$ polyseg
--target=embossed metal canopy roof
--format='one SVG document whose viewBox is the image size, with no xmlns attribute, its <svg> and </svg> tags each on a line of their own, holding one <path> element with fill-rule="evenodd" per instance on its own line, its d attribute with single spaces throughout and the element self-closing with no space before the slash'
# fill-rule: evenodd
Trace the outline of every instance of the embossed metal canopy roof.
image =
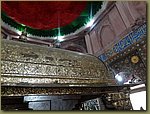
<svg viewBox="0 0 150 114">
<path fill-rule="evenodd" d="M 8 25 L 16 29 L 17 30 L 22 31 L 26 28 L 27 29 L 27 33 L 35 36 L 48 37 L 53 37 L 58 36 L 58 32 L 59 30 L 60 36 L 70 34 L 76 31 L 87 24 L 91 18 L 93 18 L 96 13 L 101 9 L 102 3 L 102 1 L 58 1 L 30 1 L 2 1 L 2 10 L 1 17 L 3 22 Z"/>
</svg>

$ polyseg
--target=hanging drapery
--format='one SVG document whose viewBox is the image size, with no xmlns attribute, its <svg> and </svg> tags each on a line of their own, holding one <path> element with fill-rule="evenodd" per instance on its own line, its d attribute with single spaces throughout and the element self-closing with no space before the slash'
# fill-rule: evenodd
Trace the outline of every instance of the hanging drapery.
<svg viewBox="0 0 150 114">
<path fill-rule="evenodd" d="M 28 35 L 29 34 L 37 36 L 52 37 L 57 36 L 58 25 L 57 22 L 57 14 L 59 10 L 60 12 L 60 27 L 58 27 L 62 30 L 60 31 L 62 35 L 66 35 L 74 32 L 82 27 L 86 24 L 89 19 L 90 12 L 91 8 L 91 3 L 93 7 L 93 16 L 97 13 L 100 8 L 101 8 L 102 2 L 78 1 L 64 1 L 66 2 L 47 1 L 43 2 L 39 1 L 13 1 L 3 1 L 2 4 L 2 21 L 15 28 L 20 31 L 23 31 L 25 27 L 26 28 L 27 28 Z"/>
</svg>

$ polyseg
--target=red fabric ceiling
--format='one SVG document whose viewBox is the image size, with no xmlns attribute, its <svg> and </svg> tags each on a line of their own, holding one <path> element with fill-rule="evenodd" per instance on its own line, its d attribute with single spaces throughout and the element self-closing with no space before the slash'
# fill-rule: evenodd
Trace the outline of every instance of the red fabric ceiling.
<svg viewBox="0 0 150 114">
<path fill-rule="evenodd" d="M 61 2 L 55 1 L 43 1 L 45 2 L 39 1 L 12 1 L 14 2 L 8 1 L 6 2 L 2 1 L 2 10 L 9 16 L 16 21 L 25 25 L 29 26 L 33 28 L 40 29 L 50 29 L 59 27 L 64 26 L 70 23 L 76 19 L 86 7 L 86 2 L 84 1 L 59 1 Z M 60 21 L 60 25 L 58 25 L 58 14 L 59 16 Z"/>
</svg>

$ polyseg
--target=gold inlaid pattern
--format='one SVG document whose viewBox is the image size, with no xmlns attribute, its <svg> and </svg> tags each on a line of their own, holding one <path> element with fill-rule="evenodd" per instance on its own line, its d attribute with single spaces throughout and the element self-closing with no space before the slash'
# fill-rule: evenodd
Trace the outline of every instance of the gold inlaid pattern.
<svg viewBox="0 0 150 114">
<path fill-rule="evenodd" d="M 57 94 L 55 95 L 66 94 L 64 95 L 69 94 L 91 94 L 89 95 L 96 94 L 104 93 L 108 94 L 106 93 L 118 92 L 118 90 L 122 91 L 122 90 L 122 88 L 110 87 L 106 88 L 92 87 L 52 87 L 54 88 L 46 87 L 21 87 L 13 86 L 15 87 L 11 86 L 4 86 L 6 87 L 1 87 L 1 95 L 4 96 L 16 96 L 33 95 L 53 95 Z M 125 90 L 123 90 L 123 91 L 127 91 Z"/>
<path fill-rule="evenodd" d="M 53 78 L 35 78 L 31 77 L 33 78 L 29 77 L 31 78 L 27 77 L 18 77 L 20 78 L 16 77 L 2 77 L 1 80 L 2 85 L 4 83 L 12 84 L 13 82 L 13 86 L 15 84 L 21 84 L 26 85 L 35 84 L 33 85 L 39 84 L 43 85 L 48 84 L 55 84 L 55 83 L 59 84 L 57 83 L 62 84 L 94 84 L 92 83 L 98 84 L 96 83 L 102 84 L 106 84 L 106 82 L 102 80 L 94 79 L 72 79 L 74 78 L 70 79 L 71 78 L 66 79 L 58 78 L 59 79 Z"/>
<path fill-rule="evenodd" d="M 130 95 L 129 91 L 125 91 L 127 92 L 119 92 L 115 93 L 117 92 L 111 93 L 106 94 L 108 95 L 107 98 L 108 101 L 112 103 L 113 106 L 114 104 L 114 108 L 115 106 L 117 110 L 119 107 L 120 110 L 125 108 L 129 108 L 129 110 L 132 106 L 131 105 L 130 99 Z"/>
<path fill-rule="evenodd" d="M 101 76 L 105 76 L 105 71 L 103 70 L 98 70 L 93 68 L 89 69 L 84 69 L 77 67 L 68 67 L 70 66 L 66 67 L 60 66 L 54 65 L 56 66 L 48 65 L 41 64 L 25 63 L 19 62 L 5 61 L 1 61 L 2 64 L 1 73 L 4 74 L 16 75 L 20 74 L 20 76 L 37 75 L 35 76 L 41 75 L 52 76 L 71 77 L 79 77 L 81 75 L 83 76 L 79 78 L 87 77 L 86 78 L 90 77 L 89 78 L 93 76 L 93 78 L 99 77 L 101 74 Z"/>
</svg>

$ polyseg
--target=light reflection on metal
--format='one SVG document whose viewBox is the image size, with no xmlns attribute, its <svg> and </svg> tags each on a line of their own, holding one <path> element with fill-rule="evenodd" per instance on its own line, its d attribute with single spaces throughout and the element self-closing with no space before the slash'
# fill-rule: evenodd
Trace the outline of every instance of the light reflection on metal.
<svg viewBox="0 0 150 114">
<path fill-rule="evenodd" d="M 134 74 L 133 73 L 125 72 L 121 72 L 117 74 L 116 75 L 115 77 L 118 82 L 118 84 L 122 85 L 125 84 L 138 84 L 143 83 L 142 79 Z"/>
<path fill-rule="evenodd" d="M 126 72 L 121 72 L 117 74 L 116 75 L 115 77 L 118 82 L 118 84 L 122 84 L 121 85 L 128 81 L 128 79 L 130 75 L 130 73 Z"/>
</svg>

